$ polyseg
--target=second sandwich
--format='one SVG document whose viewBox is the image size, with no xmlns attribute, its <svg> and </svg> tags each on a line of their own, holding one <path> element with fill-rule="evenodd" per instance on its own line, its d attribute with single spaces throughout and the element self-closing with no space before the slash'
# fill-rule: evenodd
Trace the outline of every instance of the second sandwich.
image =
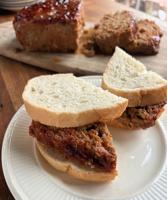
<svg viewBox="0 0 167 200">
<path fill-rule="evenodd" d="M 128 106 L 121 117 L 112 121 L 110 121 L 110 125 L 121 128 L 132 129 L 144 128 L 144 129 L 155 125 L 155 122 L 159 117 L 164 110 L 164 106 L 167 101 L 167 80 L 166 80 L 156 73 L 151 71 L 147 71 L 146 67 L 141 63 L 118 47 L 116 49 L 112 57 L 109 62 L 107 67 L 103 75 L 102 84 L 102 88 L 108 90 L 112 93 L 126 98 L 128 99 Z"/>
</svg>

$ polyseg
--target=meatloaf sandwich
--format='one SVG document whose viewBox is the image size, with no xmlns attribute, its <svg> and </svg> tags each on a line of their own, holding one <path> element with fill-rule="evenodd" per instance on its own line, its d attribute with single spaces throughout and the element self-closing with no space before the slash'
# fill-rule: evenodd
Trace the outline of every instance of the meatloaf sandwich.
<svg viewBox="0 0 167 200">
<path fill-rule="evenodd" d="M 84 23 L 83 16 L 83 7 L 82 0 L 48 0 L 39 2 L 32 5 L 24 8 L 18 12 L 14 19 L 13 23 L 16 34 L 18 40 L 26 50 L 33 51 L 44 51 L 67 52 L 72 52 L 76 50 L 78 45 L 79 38 L 81 34 Z"/>
<path fill-rule="evenodd" d="M 109 62 L 107 67 L 103 75 L 102 84 L 102 88 L 106 89 L 114 94 L 127 98 L 129 100 L 128 106 L 121 117 L 110 122 L 111 125 L 116 127 L 132 129 L 141 128 L 147 128 L 153 126 L 163 111 L 165 105 L 167 101 L 167 80 L 166 80 L 156 73 L 151 71 L 147 71 L 146 67 L 140 62 L 135 59 L 119 48 L 117 47 L 112 57 Z"/>
<path fill-rule="evenodd" d="M 117 157 L 112 142 L 112 137 L 104 121 L 113 120 L 121 116 L 121 115 L 125 110 L 129 100 L 114 95 L 109 92 L 104 90 L 89 83 L 81 78 L 77 78 L 71 74 L 59 74 L 57 75 L 47 75 L 34 78 L 28 81 L 23 93 L 23 98 L 26 109 L 32 120 L 29 130 L 30 135 L 34 137 L 38 148 L 43 157 L 56 169 L 64 172 L 76 178 L 86 181 L 107 181 L 113 179 L 117 175 L 116 162 Z"/>
</svg>

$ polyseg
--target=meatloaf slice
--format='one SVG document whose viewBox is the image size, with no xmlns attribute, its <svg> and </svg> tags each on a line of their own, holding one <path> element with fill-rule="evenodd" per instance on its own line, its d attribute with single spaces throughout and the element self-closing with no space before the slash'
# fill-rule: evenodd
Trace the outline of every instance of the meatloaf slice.
<svg viewBox="0 0 167 200">
<path fill-rule="evenodd" d="M 137 22 L 137 32 L 136 32 L 134 40 L 129 43 L 125 48 L 129 53 L 136 54 L 143 54 L 150 55 L 158 53 L 159 49 L 160 40 L 162 36 L 162 33 L 158 25 L 155 24 L 155 22 L 145 19 L 146 20 L 141 20 Z"/>
<path fill-rule="evenodd" d="M 112 137 L 107 127 L 104 123 L 99 122 L 75 128 L 58 128 L 44 125 L 33 120 L 29 130 L 30 135 L 34 137 L 41 143 L 61 153 L 63 157 L 65 156 L 67 160 L 69 160 L 86 167 L 88 167 L 96 170 L 109 171 L 109 172 L 116 168 L 116 156 L 115 151 L 112 145 Z"/>
<path fill-rule="evenodd" d="M 110 125 L 116 127 L 130 129 L 136 129 L 141 128 L 145 129 L 155 125 L 155 122 L 164 110 L 164 108 L 163 108 L 166 103 L 167 102 L 162 102 L 162 103 L 154 105 L 147 106 L 141 107 L 128 107 L 124 112 L 121 117 L 110 122 Z"/>
<path fill-rule="evenodd" d="M 18 12 L 14 19 L 13 23 L 16 34 L 18 40 L 26 50 L 33 51 L 44 51 L 67 52 L 71 52 L 76 50 L 78 45 L 78 41 L 83 27 L 83 11 L 82 0 L 47 0 L 44 2 L 40 2 L 24 8 Z"/>
<path fill-rule="evenodd" d="M 122 12 L 117 12 L 114 14 L 110 14 L 104 15 L 99 24 L 95 28 L 95 42 L 101 53 L 106 54 L 112 54 L 114 51 L 116 46 L 122 47 L 123 48 L 132 40 L 133 40 L 135 32 L 136 32 L 136 25 L 135 20 L 132 14 L 128 11 L 120 11 Z"/>
</svg>

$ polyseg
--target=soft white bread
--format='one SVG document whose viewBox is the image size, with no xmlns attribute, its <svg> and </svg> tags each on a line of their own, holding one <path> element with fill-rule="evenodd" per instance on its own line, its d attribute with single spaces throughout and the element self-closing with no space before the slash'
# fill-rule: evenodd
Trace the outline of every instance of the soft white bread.
<svg viewBox="0 0 167 200">
<path fill-rule="evenodd" d="M 103 75 L 102 82 L 102 88 L 108 90 L 114 94 L 127 98 L 129 101 L 128 106 L 131 107 L 150 105 L 157 104 L 167 100 L 167 80 L 163 79 L 161 76 L 156 73 L 151 71 L 147 71 L 146 67 L 141 63 L 118 47 L 116 47 L 115 51 L 109 62 L 107 67 Z"/>
<path fill-rule="evenodd" d="M 114 179 L 117 174 L 117 172 L 118 171 L 114 170 L 111 172 L 106 172 L 94 171 L 90 169 L 83 168 L 82 166 L 78 166 L 71 162 L 63 158 L 55 151 L 53 153 L 53 150 L 36 141 L 36 145 L 38 149 L 41 154 L 50 165 L 56 169 L 63 172 L 67 173 L 67 174 L 76 178 L 84 181 L 95 182 L 100 182 L 109 181 L 113 179 Z"/>
<path fill-rule="evenodd" d="M 24 90 L 23 95 L 23 99 L 26 109 L 28 113 L 32 119 L 46 125 L 60 127 L 75 127 L 84 125 L 98 121 L 105 121 L 112 120 L 120 116 L 126 108 L 128 103 L 128 100 L 110 93 L 111 92 L 106 91 L 99 87 L 97 87 L 81 78 L 77 78 L 71 74 L 57 74 L 55 75 L 46 75 L 37 77 L 29 80 Z"/>
</svg>

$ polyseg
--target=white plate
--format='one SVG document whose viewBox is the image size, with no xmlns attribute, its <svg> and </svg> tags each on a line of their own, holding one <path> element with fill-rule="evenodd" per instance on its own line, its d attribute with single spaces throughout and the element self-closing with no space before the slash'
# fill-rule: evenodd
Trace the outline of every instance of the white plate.
<svg viewBox="0 0 167 200">
<path fill-rule="evenodd" d="M 114 140 L 114 144 L 118 157 L 118 165 L 117 167 L 119 175 L 113 182 L 96 184 L 94 183 L 83 183 L 72 178 L 60 172 L 53 170 L 41 157 L 35 147 L 32 137 L 29 136 L 28 129 L 31 120 L 27 115 L 23 106 L 22 106 L 13 117 L 8 127 L 4 138 L 2 150 L 2 162 L 4 175 L 8 185 L 13 195 L 17 200 L 21 199 L 28 200 L 70 200 L 93 199 L 97 199 L 101 200 L 106 199 L 114 200 L 118 199 L 137 200 L 167 200 L 167 168 L 166 164 L 167 152 L 166 136 L 165 136 L 167 128 L 167 116 L 165 113 L 161 118 L 161 120 L 157 122 L 155 126 L 146 130 L 130 131 L 121 130 L 112 128 L 111 130 Z M 99 87 L 101 78 L 98 76 L 91 76 L 89 77 L 83 77 Z"/>
</svg>

